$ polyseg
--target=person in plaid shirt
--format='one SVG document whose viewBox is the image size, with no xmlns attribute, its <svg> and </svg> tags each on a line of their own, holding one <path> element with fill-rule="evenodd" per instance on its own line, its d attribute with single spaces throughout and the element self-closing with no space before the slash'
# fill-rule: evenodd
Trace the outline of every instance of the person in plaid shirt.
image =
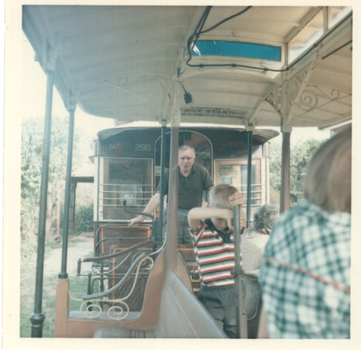
<svg viewBox="0 0 361 350">
<path fill-rule="evenodd" d="M 198 294 L 199 299 L 215 320 L 220 328 L 231 338 L 236 337 L 236 323 L 235 280 L 233 274 L 235 263 L 234 242 L 232 220 L 233 215 L 232 206 L 240 205 L 240 228 L 244 227 L 244 214 L 241 208 L 244 203 L 244 199 L 241 193 L 234 187 L 227 184 L 219 184 L 210 189 L 209 195 L 209 200 L 210 206 L 206 207 L 199 207 L 191 209 L 188 215 L 189 229 L 194 242 L 193 245 L 199 270 L 201 282 L 202 286 Z M 254 311 L 248 301 L 252 299 L 253 294 L 257 293 L 258 281 L 256 285 L 250 281 L 242 281 L 243 292 L 245 296 L 245 308 L 247 315 L 252 314 Z"/>
<path fill-rule="evenodd" d="M 328 140 L 316 153 L 308 166 L 304 184 L 304 190 L 306 202 L 282 214 L 273 229 L 264 254 L 264 260 L 258 277 L 261 285 L 264 311 L 260 321 L 259 338 L 267 337 L 267 330 L 269 338 L 350 338 L 350 247 L 351 223 L 351 127 Z"/>
</svg>

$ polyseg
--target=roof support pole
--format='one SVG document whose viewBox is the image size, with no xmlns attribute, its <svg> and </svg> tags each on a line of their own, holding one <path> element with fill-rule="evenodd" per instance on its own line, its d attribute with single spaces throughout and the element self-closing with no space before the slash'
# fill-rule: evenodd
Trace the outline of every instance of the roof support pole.
<svg viewBox="0 0 361 350">
<path fill-rule="evenodd" d="M 249 228 L 250 226 L 251 207 L 252 185 L 251 187 L 252 179 L 252 139 L 253 131 L 251 130 L 247 130 L 247 136 L 248 140 L 247 145 L 248 156 L 247 165 L 247 212 L 247 218 L 246 227 Z"/>
<path fill-rule="evenodd" d="M 177 265 L 177 261 L 178 221 L 178 172 L 179 174 L 178 161 L 179 135 L 179 128 L 181 119 L 180 106 L 180 95 L 181 97 L 180 85 L 175 81 L 175 77 L 173 77 L 173 94 L 171 114 L 171 145 L 170 154 L 169 177 L 168 202 L 167 232 L 165 254 L 165 265 L 166 267 L 175 271 Z"/>
<path fill-rule="evenodd" d="M 279 114 L 281 118 L 281 128 L 283 137 L 282 146 L 282 158 L 281 181 L 281 185 L 280 212 L 290 209 L 290 133 L 292 129 L 292 125 L 294 120 L 294 115 L 296 110 L 302 102 L 302 97 L 305 91 L 307 84 L 313 73 L 321 61 L 320 48 L 316 51 L 312 63 L 301 71 L 294 73 L 292 70 L 284 75 L 283 84 L 270 92 L 266 99 L 275 109 Z"/>
<path fill-rule="evenodd" d="M 159 207 L 158 236 L 158 240 L 162 240 L 163 225 L 164 195 L 163 182 L 164 184 L 164 176 L 165 156 L 166 134 L 166 126 L 163 125 L 161 128 L 161 145 L 160 166 L 160 198 Z"/>
<path fill-rule="evenodd" d="M 42 299 L 43 281 L 44 259 L 46 226 L 47 203 L 48 181 L 48 176 L 50 157 L 51 131 L 51 120 L 52 110 L 53 90 L 54 80 L 55 62 L 57 55 L 56 51 L 52 48 L 48 52 L 47 73 L 47 82 L 46 103 L 44 129 L 44 136 L 42 156 L 41 184 L 40 189 L 39 219 L 38 228 L 38 237 L 37 258 L 36 273 L 35 290 L 34 313 L 30 315 L 31 325 L 31 338 L 41 338 L 42 336 L 43 324 L 45 317 L 42 311 Z"/>
<path fill-rule="evenodd" d="M 291 133 L 282 131 L 282 155 L 281 178 L 281 189 L 280 208 L 280 212 L 284 212 L 290 208 L 290 137 Z"/>
<path fill-rule="evenodd" d="M 237 338 L 247 338 L 247 316 L 245 311 L 243 302 L 244 298 L 242 286 L 242 275 L 245 272 L 241 268 L 241 253 L 240 249 L 241 245 L 241 229 L 239 223 L 240 215 L 239 211 L 240 207 L 239 205 L 233 207 L 234 237 L 235 268 L 234 271 L 235 283 L 236 305 L 236 312 Z"/>
<path fill-rule="evenodd" d="M 178 234 L 177 230 L 178 216 L 178 161 L 178 153 L 179 131 L 179 127 L 177 126 L 171 128 L 171 141 L 169 181 L 168 206 L 167 229 L 167 241 L 165 251 L 165 266 L 169 267 L 170 269 L 175 270 L 177 261 L 177 238 Z"/>
<path fill-rule="evenodd" d="M 73 151 L 74 125 L 74 115 L 76 107 L 76 103 L 72 103 L 71 107 L 68 108 L 69 113 L 69 119 L 68 142 L 67 159 L 66 178 L 65 195 L 64 212 L 63 225 L 62 248 L 62 256 L 61 271 L 58 276 L 59 279 L 64 279 L 68 278 L 67 269 L 67 257 L 68 241 L 69 221 L 71 182 L 72 159 Z"/>
</svg>

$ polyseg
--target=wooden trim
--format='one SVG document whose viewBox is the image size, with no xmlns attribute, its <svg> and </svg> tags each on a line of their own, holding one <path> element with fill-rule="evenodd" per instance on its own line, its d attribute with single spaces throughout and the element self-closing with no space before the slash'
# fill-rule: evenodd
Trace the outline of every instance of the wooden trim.
<svg viewBox="0 0 361 350">
<path fill-rule="evenodd" d="M 59 279 L 57 284 L 56 305 L 55 329 L 55 338 L 63 337 L 67 337 L 67 323 L 69 311 L 69 300 L 68 296 L 69 290 L 69 279 Z"/>
</svg>

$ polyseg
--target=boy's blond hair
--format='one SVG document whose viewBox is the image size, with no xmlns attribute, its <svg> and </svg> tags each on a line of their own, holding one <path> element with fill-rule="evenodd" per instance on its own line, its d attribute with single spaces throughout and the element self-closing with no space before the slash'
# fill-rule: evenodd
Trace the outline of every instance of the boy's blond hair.
<svg viewBox="0 0 361 350">
<path fill-rule="evenodd" d="M 211 207 L 223 209 L 228 209 L 232 210 L 232 206 L 228 197 L 239 191 L 236 188 L 230 185 L 226 184 L 218 184 L 210 189 L 209 194 L 209 203 Z"/>
</svg>

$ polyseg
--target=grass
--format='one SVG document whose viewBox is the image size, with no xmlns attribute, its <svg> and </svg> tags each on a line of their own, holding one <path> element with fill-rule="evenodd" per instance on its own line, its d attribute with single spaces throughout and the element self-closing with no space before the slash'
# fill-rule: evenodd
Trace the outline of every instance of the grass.
<svg viewBox="0 0 361 350">
<path fill-rule="evenodd" d="M 34 311 L 35 284 L 36 262 L 36 247 L 31 244 L 23 244 L 21 248 L 21 266 L 20 307 L 20 337 L 31 337 L 31 323 L 29 317 Z M 43 338 L 54 338 L 55 329 L 56 288 L 58 278 L 57 274 L 53 276 L 44 276 L 43 285 L 42 312 L 45 316 L 43 327 Z M 73 296 L 80 299 L 87 293 L 87 277 L 69 276 L 70 286 L 70 291 Z M 48 257 L 52 250 L 61 248 L 61 244 L 54 241 L 48 241 L 45 247 L 45 258 Z M 70 311 L 78 310 L 82 302 L 77 302 L 70 299 L 69 305 Z M 69 237 L 69 246 L 84 241 L 78 237 Z"/>
<path fill-rule="evenodd" d="M 29 317 L 34 311 L 35 285 L 36 261 L 36 246 L 28 244 L 23 244 L 21 250 L 22 257 L 21 264 L 20 301 L 20 337 L 31 337 L 31 330 Z M 43 297 L 42 312 L 46 317 L 43 328 L 43 337 L 54 337 L 54 332 L 55 298 L 50 296 L 48 288 L 49 284 L 55 285 L 56 276 L 51 278 L 44 278 L 43 285 Z M 54 247 L 53 243 L 47 242 L 45 248 L 45 256 L 47 256 Z M 61 246 L 58 242 L 55 247 Z"/>
</svg>

